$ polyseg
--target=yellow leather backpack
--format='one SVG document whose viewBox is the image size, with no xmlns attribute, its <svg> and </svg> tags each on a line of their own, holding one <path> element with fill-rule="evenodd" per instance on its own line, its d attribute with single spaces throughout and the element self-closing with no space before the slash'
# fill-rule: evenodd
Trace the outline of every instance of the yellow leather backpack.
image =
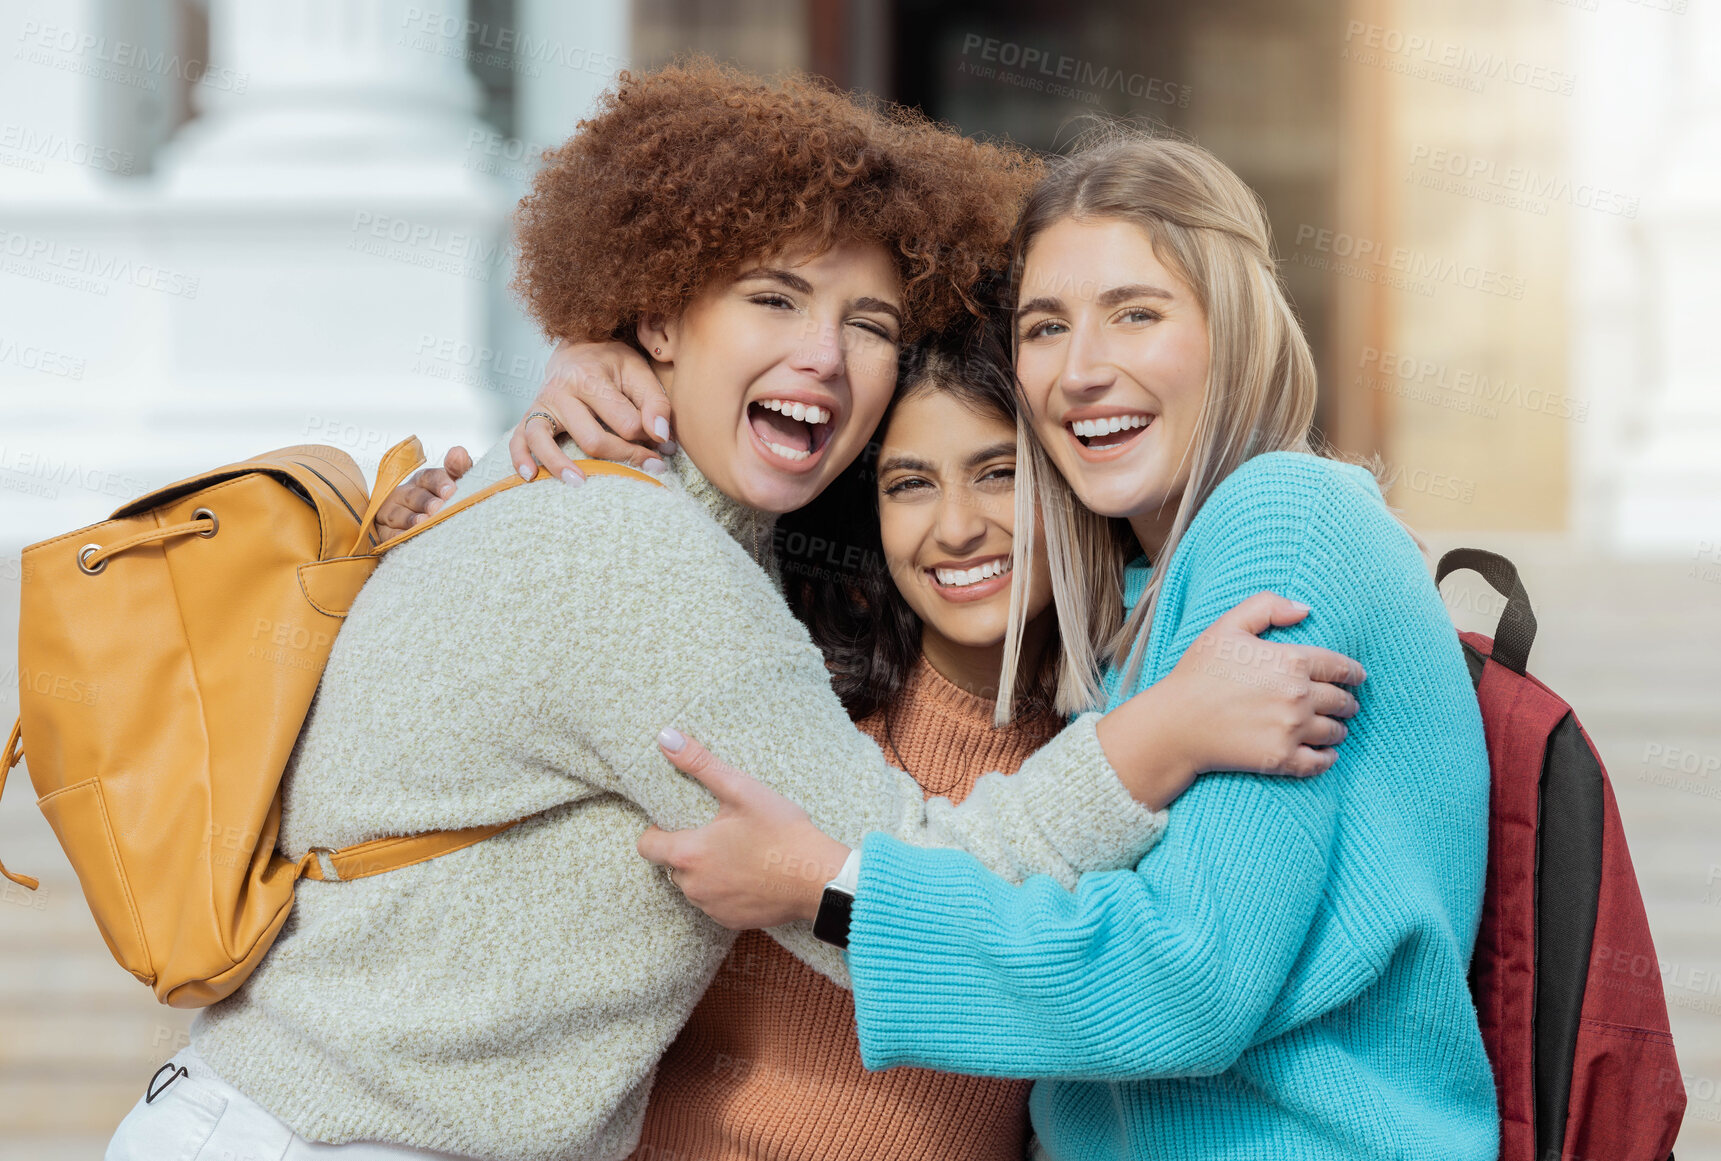
<svg viewBox="0 0 1721 1161">
<path fill-rule="evenodd" d="M 410 437 L 383 456 L 371 495 L 353 459 L 334 447 L 287 447 L 169 485 L 117 509 L 109 520 L 24 549 L 19 654 L 21 712 L 0 759 L 0 789 L 28 745 L 28 769 L 42 810 L 70 861 L 101 932 L 117 961 L 172 1007 L 193 1008 L 215 1003 L 239 987 L 268 950 L 289 914 L 297 879 L 354 879 L 401 868 L 472 845 L 521 821 L 375 840 L 339 850 L 314 849 L 296 864 L 277 853 L 282 775 L 344 615 L 383 553 L 497 492 L 525 482 L 515 473 L 380 545 L 373 525 L 382 500 L 424 459 L 418 439 Z M 657 481 L 624 465 L 582 460 L 583 471 Z M 34 890 L 38 881 L 0 867 L 4 877 Z"/>
</svg>

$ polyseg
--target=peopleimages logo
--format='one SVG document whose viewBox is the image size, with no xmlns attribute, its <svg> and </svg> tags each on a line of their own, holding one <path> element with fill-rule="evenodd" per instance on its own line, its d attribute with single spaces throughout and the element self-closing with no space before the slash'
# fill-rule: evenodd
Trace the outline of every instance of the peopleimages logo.
<svg viewBox="0 0 1721 1161">
<path fill-rule="evenodd" d="M 507 66 L 536 77 L 536 65 L 549 64 L 606 78 L 627 67 L 627 60 L 603 49 L 574 45 L 505 26 L 493 26 L 458 13 L 429 10 L 410 5 L 402 15 L 401 23 L 406 32 L 421 38 L 435 38 L 457 47 L 443 55 L 469 54 L 474 46 L 509 59 Z M 438 51 L 427 41 L 396 41 L 428 51 Z"/>
<path fill-rule="evenodd" d="M 492 271 L 505 265 L 509 255 L 508 244 L 488 234 L 448 229 L 441 224 L 388 216 L 361 210 L 355 212 L 346 248 L 357 252 L 483 281 L 489 281 Z"/>
<path fill-rule="evenodd" d="M 1524 165 L 1502 165 L 1492 158 L 1419 144 L 1412 147 L 1409 163 L 1411 174 L 1425 186 L 1545 215 L 1548 203 L 1563 203 L 1582 209 L 1635 219 L 1640 205 L 1639 197 L 1558 175 L 1548 175 Z"/>
<path fill-rule="evenodd" d="M 530 181 L 549 147 L 544 144 L 526 141 L 483 128 L 474 128 L 468 131 L 465 168 L 511 180 Z"/>
<path fill-rule="evenodd" d="M 161 481 L 151 481 L 101 468 L 87 468 L 66 459 L 56 459 L 50 454 L 14 445 L 0 444 L 0 487 L 7 487 L 12 483 L 27 481 L 38 484 L 37 492 L 51 499 L 58 497 L 58 487 L 70 487 L 81 491 L 122 499 L 131 499 L 159 486 Z"/>
<path fill-rule="evenodd" d="M 161 50 L 151 51 L 148 47 L 70 28 L 26 20 L 19 37 L 22 47 L 13 57 L 48 67 L 76 72 L 155 92 L 162 77 L 238 94 L 247 92 L 250 76 L 225 67 L 212 68 L 204 61 Z"/>
<path fill-rule="evenodd" d="M 67 354 L 0 334 L 0 364 L 8 364 L 29 370 L 65 378 L 83 379 L 87 363 L 83 358 Z"/>
<path fill-rule="evenodd" d="M 199 278 L 153 263 L 135 261 L 128 256 L 107 253 L 84 246 L 69 246 L 56 239 L 0 229 L 0 267 L 4 272 L 102 295 L 113 285 L 124 284 L 190 299 L 197 297 Z"/>
<path fill-rule="evenodd" d="M 1589 402 L 1537 388 L 1524 389 L 1521 384 L 1505 377 L 1467 369 L 1450 367 L 1446 362 L 1364 346 L 1356 367 L 1365 374 L 1375 373 L 1400 386 L 1393 393 L 1492 418 L 1498 415 L 1498 406 L 1509 406 L 1580 422 L 1587 418 Z M 1371 379 L 1360 379 L 1364 386 L 1380 386 Z"/>
<path fill-rule="evenodd" d="M 63 675 L 25 669 L 15 670 L 16 686 L 20 692 L 27 692 L 40 697 L 49 697 L 88 706 L 96 706 L 99 689 L 97 684 Z"/>
<path fill-rule="evenodd" d="M 1446 283 L 1516 300 L 1524 298 L 1525 279 L 1473 263 L 1462 263 L 1402 246 L 1388 246 L 1377 240 L 1304 223 L 1298 225 L 1294 244 L 1300 248 L 1309 246 L 1321 256 L 1332 256 L 1337 271 L 1393 285 L 1392 274 L 1409 281 L 1405 288 L 1432 295 L 1434 283 Z M 1296 255 L 1304 264 L 1321 267 L 1326 263 Z"/>
<path fill-rule="evenodd" d="M 412 368 L 414 372 L 435 379 L 461 383 L 501 394 L 529 398 L 535 394 L 544 370 L 545 357 L 501 350 L 450 338 L 421 334 Z"/>
<path fill-rule="evenodd" d="M 115 148 L 99 146 L 51 132 L 40 132 L 19 124 L 0 125 L 0 150 L 12 151 L 18 162 L 29 163 L 20 166 L 42 171 L 42 163 L 53 162 L 94 169 L 103 172 L 131 175 L 135 167 L 135 157 L 133 153 Z M 7 164 L 6 160 L 0 158 L 0 164 Z"/>
<path fill-rule="evenodd" d="M 1182 108 L 1189 106 L 1192 87 L 1102 65 L 1015 42 L 967 33 L 960 53 L 964 58 L 975 52 L 980 61 L 1022 70 L 1023 77 L 1007 76 L 999 79 L 1040 81 L 1028 86 L 1058 95 L 1083 96 L 1072 87 L 1058 86 L 1055 82 L 1066 81 L 1089 92 L 1111 90 L 1123 95 Z M 976 64 L 972 69 L 980 76 L 991 76 L 994 70 Z"/>
<path fill-rule="evenodd" d="M 1474 48 L 1448 41 L 1439 41 L 1425 35 L 1351 20 L 1347 25 L 1341 57 L 1365 64 L 1386 65 L 1381 56 L 1432 70 L 1450 70 L 1450 76 L 1472 82 L 1464 86 L 1478 92 L 1483 81 L 1494 79 L 1542 91 L 1570 95 L 1575 87 L 1575 75 L 1494 52 Z M 1426 79 L 1445 80 L 1437 72 Z M 1411 71 L 1400 66 L 1391 71 Z"/>
</svg>

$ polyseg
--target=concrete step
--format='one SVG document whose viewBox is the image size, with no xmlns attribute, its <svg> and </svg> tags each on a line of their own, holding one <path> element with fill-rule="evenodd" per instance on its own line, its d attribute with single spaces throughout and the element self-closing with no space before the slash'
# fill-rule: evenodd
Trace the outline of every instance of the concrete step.
<svg viewBox="0 0 1721 1161">
<path fill-rule="evenodd" d="M 149 1070 L 136 1075 L 95 1078 L 38 1070 L 26 1075 L 0 1071 L 0 1124 L 6 1127 L 0 1135 L 0 1151 L 0 1157 L 29 1161 L 41 1161 L 42 1157 L 62 1156 L 79 1161 L 98 1161 L 115 1128 L 145 1091 L 150 1075 Z M 27 1151 L 53 1141 L 63 1141 L 66 1148 L 80 1147 L 89 1151 L 35 1154 Z"/>
<path fill-rule="evenodd" d="M 38 944 L 0 943 L 0 981 L 6 981 L 0 992 L 0 1019 L 9 1011 L 79 1006 L 134 1007 L 139 994 L 153 999 L 153 994 L 118 964 L 104 948 L 67 950 L 64 954 L 46 955 Z"/>
<path fill-rule="evenodd" d="M 146 1075 L 188 1042 L 189 1014 L 163 1008 L 110 1005 L 92 1005 L 73 1009 L 58 1007 L 0 1012 L 0 1070 L 13 1075 L 27 1075 L 37 1068 L 69 1075 L 115 1078 Z"/>
<path fill-rule="evenodd" d="M 57 1133 L 43 1135 L 33 1134 L 11 1134 L 0 1140 L 0 1161 L 96 1161 L 101 1158 L 108 1142 L 111 1133 L 87 1136 L 64 1136 Z M 6 1117 L 4 1100 L 0 1100 L 0 1120 Z M 123 1112 L 113 1119 L 116 1125 Z"/>
</svg>

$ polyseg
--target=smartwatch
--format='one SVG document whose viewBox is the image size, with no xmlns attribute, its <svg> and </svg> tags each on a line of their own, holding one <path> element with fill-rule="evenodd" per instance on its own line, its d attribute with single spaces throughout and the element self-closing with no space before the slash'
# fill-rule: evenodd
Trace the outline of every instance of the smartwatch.
<svg viewBox="0 0 1721 1161">
<path fill-rule="evenodd" d="M 812 929 L 814 936 L 822 941 L 843 949 L 848 947 L 853 903 L 858 886 L 861 851 L 852 848 L 837 876 L 826 884 Z"/>
</svg>

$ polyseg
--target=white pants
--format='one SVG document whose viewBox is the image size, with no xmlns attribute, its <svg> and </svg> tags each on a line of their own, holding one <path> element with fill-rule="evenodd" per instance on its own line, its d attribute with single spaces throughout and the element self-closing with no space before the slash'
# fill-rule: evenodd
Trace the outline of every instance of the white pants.
<svg viewBox="0 0 1721 1161">
<path fill-rule="evenodd" d="M 154 1083 L 155 1099 L 141 1098 L 120 1124 L 105 1153 L 105 1161 L 368 1161 L 402 1161 L 435 1158 L 447 1161 L 469 1161 L 454 1155 L 374 1142 L 333 1145 L 309 1141 L 295 1133 L 271 1113 L 217 1076 L 189 1046 L 177 1053 L 169 1063 L 186 1071 L 164 1086 L 170 1074 L 163 1071 Z"/>
</svg>

